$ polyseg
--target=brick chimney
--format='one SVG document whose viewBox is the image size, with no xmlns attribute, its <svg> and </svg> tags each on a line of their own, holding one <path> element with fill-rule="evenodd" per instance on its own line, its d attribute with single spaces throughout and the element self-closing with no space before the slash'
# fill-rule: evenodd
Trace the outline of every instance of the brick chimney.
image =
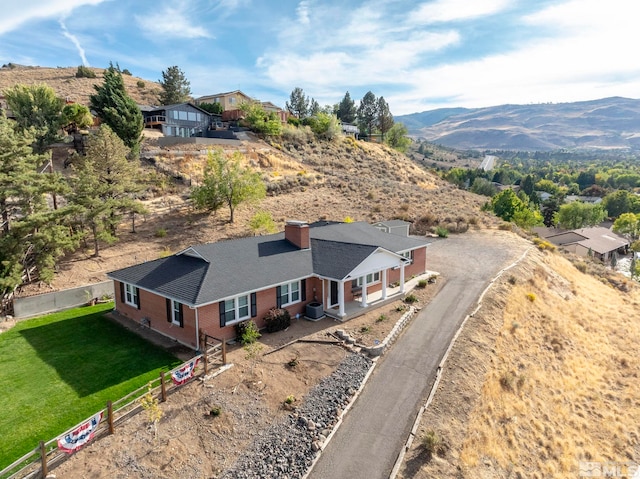
<svg viewBox="0 0 640 479">
<path fill-rule="evenodd" d="M 287 220 L 285 227 L 285 239 L 294 245 L 301 249 L 310 249 L 310 242 L 309 227 L 306 222 L 302 221 Z"/>
</svg>

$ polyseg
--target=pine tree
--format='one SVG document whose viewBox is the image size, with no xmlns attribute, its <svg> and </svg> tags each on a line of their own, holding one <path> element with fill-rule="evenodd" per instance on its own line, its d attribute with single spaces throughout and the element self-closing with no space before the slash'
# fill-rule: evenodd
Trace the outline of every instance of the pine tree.
<svg viewBox="0 0 640 479">
<path fill-rule="evenodd" d="M 115 132 L 130 150 L 133 157 L 138 157 L 141 134 L 144 126 L 142 114 L 133 99 L 126 93 L 121 73 L 111 63 L 109 68 L 104 71 L 104 84 L 95 86 L 96 94 L 90 96 L 91 108 L 95 110 L 99 118 Z"/>
<path fill-rule="evenodd" d="M 360 131 L 368 135 L 371 135 L 376 124 L 377 118 L 377 104 L 375 95 L 370 91 L 366 93 L 361 101 L 357 111 L 358 122 Z"/>
<path fill-rule="evenodd" d="M 377 126 L 380 131 L 382 136 L 382 140 L 384 140 L 384 135 L 392 128 L 394 124 L 394 120 L 389 108 L 389 106 L 382 96 L 378 98 L 376 107 L 377 119 Z"/>
<path fill-rule="evenodd" d="M 118 136 L 106 125 L 102 125 L 97 134 L 89 139 L 85 157 L 80 157 L 78 162 L 74 164 L 75 173 L 70 182 L 73 191 L 69 199 L 78 209 L 76 217 L 82 229 L 86 228 L 90 230 L 94 244 L 94 256 L 100 256 L 99 241 L 111 243 L 117 240 L 116 229 L 125 214 L 143 213 L 144 209 L 142 204 L 135 199 L 135 194 L 141 189 L 137 180 L 138 160 L 127 160 L 129 150 Z"/>
<path fill-rule="evenodd" d="M 295 116 L 300 119 L 306 118 L 308 116 L 309 102 L 309 98 L 305 96 L 304 92 L 300 87 L 296 87 L 291 93 L 289 102 L 286 102 L 286 108 L 289 112 Z"/>
<path fill-rule="evenodd" d="M 344 97 L 339 104 L 337 110 L 337 115 L 338 119 L 344 123 L 353 123 L 356 119 L 357 109 L 356 111 L 355 102 L 351 98 L 349 92 L 347 91 Z"/>
<path fill-rule="evenodd" d="M 1 113 L 0 118 L 0 215 L 2 226 L 0 230 L 0 292 L 10 291 L 22 283 L 24 277 L 28 281 L 38 278 L 47 282 L 52 280 L 56 261 L 67 251 L 75 248 L 75 240 L 71 234 L 67 220 L 73 206 L 51 209 L 49 201 L 52 194 L 64 194 L 67 186 L 59 174 L 39 173 L 48 160 L 47 155 L 37 155 L 32 153 L 33 136 L 21 130 Z"/>
<path fill-rule="evenodd" d="M 184 73 L 180 70 L 178 66 L 170 66 L 167 70 L 162 72 L 162 80 L 159 80 L 162 90 L 159 96 L 159 100 L 162 105 L 168 105 L 187 102 L 191 100 L 191 94 L 190 83 L 187 79 Z"/>
<path fill-rule="evenodd" d="M 36 153 L 43 153 L 52 144 L 60 139 L 61 114 L 65 101 L 57 97 L 55 91 L 49 86 L 42 84 L 40 85 L 17 85 L 5 91 L 7 103 L 13 113 L 21 131 L 25 131 L 31 128 L 35 128 L 35 141 L 33 146 Z"/>
<path fill-rule="evenodd" d="M 318 115 L 321 111 L 321 108 L 318 102 L 313 98 L 311 98 L 309 106 L 309 116 L 314 116 Z"/>
</svg>

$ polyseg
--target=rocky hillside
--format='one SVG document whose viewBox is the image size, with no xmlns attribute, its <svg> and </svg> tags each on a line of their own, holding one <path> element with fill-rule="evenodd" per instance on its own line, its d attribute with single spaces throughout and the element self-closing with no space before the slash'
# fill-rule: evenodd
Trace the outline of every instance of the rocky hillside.
<svg viewBox="0 0 640 479">
<path fill-rule="evenodd" d="M 59 96 L 81 104 L 88 105 L 90 95 L 95 93 L 94 86 L 102 83 L 104 69 L 96 68 L 89 68 L 96 73 L 96 78 L 76 78 L 77 67 L 63 67 L 55 68 L 22 66 L 12 65 L 12 67 L 4 66 L 0 69 L 0 93 L 6 89 L 17 84 L 23 84 L 28 85 L 44 83 L 53 88 Z M 160 85 L 155 82 L 124 74 L 123 78 L 127 92 L 137 103 L 150 105 L 158 103 L 157 97 L 160 91 Z M 138 82 L 142 82 L 145 86 L 138 86 Z"/>
<path fill-rule="evenodd" d="M 569 103 L 524 105 L 505 105 L 459 111 L 455 109 L 442 109 L 396 117 L 396 121 L 406 121 L 412 135 L 450 147 L 465 149 L 542 150 L 567 149 L 640 149 L 640 100 L 616 97 L 597 100 Z"/>
</svg>

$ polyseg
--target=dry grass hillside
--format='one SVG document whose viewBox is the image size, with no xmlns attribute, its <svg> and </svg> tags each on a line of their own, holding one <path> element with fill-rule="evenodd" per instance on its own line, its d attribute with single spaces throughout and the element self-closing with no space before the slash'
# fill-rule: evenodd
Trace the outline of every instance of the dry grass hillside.
<svg viewBox="0 0 640 479">
<path fill-rule="evenodd" d="M 95 93 L 94 85 L 102 84 L 104 69 L 96 68 L 89 68 L 96 73 L 96 78 L 76 78 L 77 67 L 61 67 L 55 68 L 23 66 L 16 66 L 12 68 L 4 66 L 0 70 L 0 92 L 17 84 L 31 85 L 44 83 L 51 87 L 62 98 L 67 98 L 72 101 L 83 104 L 88 105 L 90 95 Z M 129 75 L 123 75 L 126 91 L 137 103 L 149 105 L 158 104 L 157 98 L 160 91 L 160 84 Z M 144 87 L 139 87 L 137 84 L 138 80 L 144 82 Z"/>
<path fill-rule="evenodd" d="M 479 313 L 468 322 L 448 361 L 435 399 L 423 417 L 418 435 L 432 437 L 428 448 L 423 440 L 417 439 L 406 457 L 401 478 L 560 478 L 579 477 L 579 461 L 640 462 L 640 404 L 638 400 L 638 378 L 640 374 L 640 290 L 636 287 L 624 292 L 581 272 L 561 255 L 532 250 L 524 262 L 506 274 L 492 290 Z"/>
<path fill-rule="evenodd" d="M 260 171 L 267 184 L 268 196 L 258 204 L 241 205 L 236 211 L 235 223 L 229 224 L 229 210 L 223 209 L 213 216 L 192 210 L 188 200 L 190 189 L 183 181 L 177 181 L 173 177 L 182 177 L 197 183 L 208 152 L 202 145 L 183 145 L 170 148 L 158 148 L 151 139 L 143 148 L 141 173 L 148 187 L 144 200 L 150 213 L 136 220 L 136 233 L 131 233 L 131 224 L 121 224 L 118 243 L 103 246 L 100 257 L 94 258 L 91 247 L 79 250 L 62 261 L 52 286 L 57 289 L 106 280 L 106 272 L 181 250 L 189 245 L 254 234 L 249 225 L 249 219 L 258 211 L 270 212 L 278 230 L 282 230 L 286 219 L 316 221 L 321 219 L 342 220 L 349 217 L 356 221 L 372 222 L 395 218 L 411 221 L 413 233 L 423 234 L 433 231 L 437 226 L 446 227 L 453 233 L 498 224 L 496 218 L 480 211 L 484 198 L 458 189 L 403 155 L 383 146 L 340 138 L 333 142 L 313 142 L 293 140 L 270 144 L 255 138 L 233 147 L 225 147 L 227 152 L 241 151 L 247 164 Z M 57 151 L 53 158 L 56 169 L 64 174 L 70 173 L 62 166 L 66 151 Z M 22 295 L 51 290 L 49 285 L 33 285 L 24 289 Z"/>
</svg>

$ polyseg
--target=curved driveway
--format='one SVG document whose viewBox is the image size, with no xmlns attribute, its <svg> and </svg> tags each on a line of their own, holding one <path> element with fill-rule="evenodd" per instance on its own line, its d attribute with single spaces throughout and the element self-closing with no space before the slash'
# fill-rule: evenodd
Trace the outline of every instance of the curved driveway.
<svg viewBox="0 0 640 479">
<path fill-rule="evenodd" d="M 416 416 L 434 380 L 437 367 L 453 336 L 466 315 L 473 309 L 481 292 L 498 271 L 521 255 L 527 245 L 506 238 L 502 232 L 476 232 L 433 242 L 427 250 L 427 269 L 440 272 L 447 282 L 433 300 L 420 311 L 381 362 L 376 367 L 365 387 L 309 475 L 309 479 L 367 479 L 388 478 L 398 455 L 407 439 Z"/>
</svg>

